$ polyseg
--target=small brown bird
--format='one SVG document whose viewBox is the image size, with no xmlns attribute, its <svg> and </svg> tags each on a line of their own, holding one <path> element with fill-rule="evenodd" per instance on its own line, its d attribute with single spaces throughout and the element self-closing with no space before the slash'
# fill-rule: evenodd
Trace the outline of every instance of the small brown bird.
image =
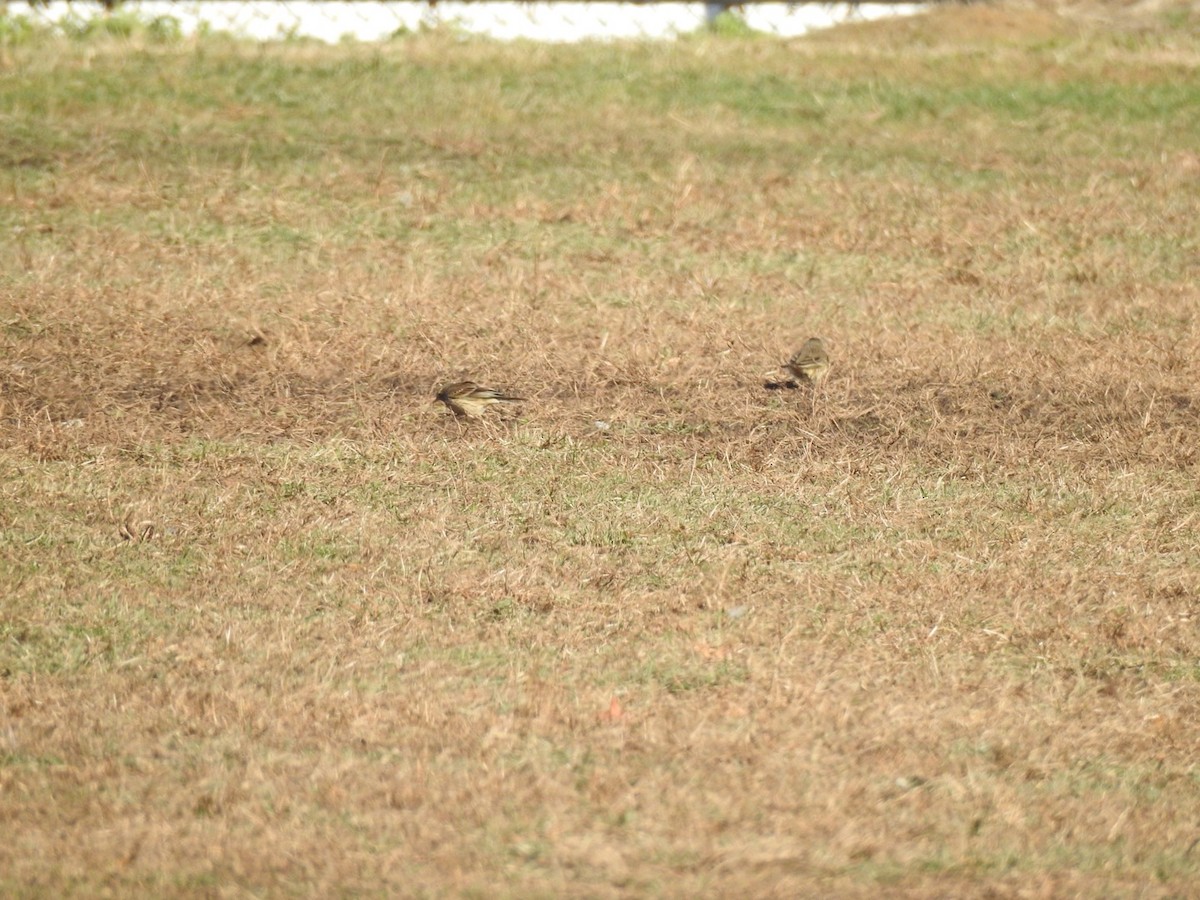
<svg viewBox="0 0 1200 900">
<path fill-rule="evenodd" d="M 816 337 L 811 337 L 791 358 L 786 364 L 785 368 L 793 374 L 797 379 L 811 383 L 814 387 L 820 384 L 826 376 L 830 365 L 830 361 L 822 340 Z"/>
<path fill-rule="evenodd" d="M 525 398 L 502 393 L 493 389 L 482 387 L 470 380 L 443 386 L 434 400 L 444 403 L 458 418 L 480 417 L 488 405 L 501 402 L 525 401 Z"/>
</svg>

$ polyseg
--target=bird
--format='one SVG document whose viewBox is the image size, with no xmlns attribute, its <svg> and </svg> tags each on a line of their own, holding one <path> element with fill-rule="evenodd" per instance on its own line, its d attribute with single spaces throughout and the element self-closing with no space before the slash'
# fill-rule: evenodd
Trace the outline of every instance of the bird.
<svg viewBox="0 0 1200 900">
<path fill-rule="evenodd" d="M 502 402 L 523 401 L 527 398 L 506 394 L 490 388 L 485 388 L 471 381 L 464 381 L 443 386 L 435 398 L 434 402 L 441 401 L 460 419 L 478 417 L 482 415 L 487 406 Z"/>
<path fill-rule="evenodd" d="M 799 380 L 811 383 L 814 387 L 820 384 L 826 376 L 830 365 L 830 361 L 822 340 L 817 337 L 812 337 L 794 354 L 784 367 Z"/>
</svg>

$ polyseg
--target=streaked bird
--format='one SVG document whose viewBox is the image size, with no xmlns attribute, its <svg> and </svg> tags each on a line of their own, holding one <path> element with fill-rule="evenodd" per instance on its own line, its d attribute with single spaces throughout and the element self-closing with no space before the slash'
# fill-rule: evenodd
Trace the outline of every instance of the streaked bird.
<svg viewBox="0 0 1200 900">
<path fill-rule="evenodd" d="M 830 361 L 822 340 L 816 337 L 812 337 L 796 352 L 786 364 L 785 368 L 799 380 L 808 382 L 815 386 L 819 385 L 827 375 L 830 365 Z"/>
<path fill-rule="evenodd" d="M 443 386 L 434 400 L 444 403 L 458 418 L 480 417 L 488 406 L 496 403 L 522 401 L 526 398 L 505 394 L 493 389 L 483 387 L 471 381 L 464 381 Z"/>
</svg>

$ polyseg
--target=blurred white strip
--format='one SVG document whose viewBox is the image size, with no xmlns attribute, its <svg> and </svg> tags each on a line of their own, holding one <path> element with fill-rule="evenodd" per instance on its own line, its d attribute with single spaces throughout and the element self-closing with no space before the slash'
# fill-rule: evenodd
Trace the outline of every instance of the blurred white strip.
<svg viewBox="0 0 1200 900">
<path fill-rule="evenodd" d="M 551 42 L 572 42 L 591 39 L 668 39 L 703 26 L 706 7 L 701 3 L 589 3 L 439 2 L 434 8 L 423 2 L 314 2 L 310 0 L 275 2 L 228 0 L 169 2 L 165 0 L 131 0 L 118 7 L 147 18 L 168 16 L 178 20 L 185 35 L 192 35 L 203 23 L 212 29 L 262 41 L 297 36 L 333 42 L 347 38 L 363 41 L 384 40 L 402 29 L 414 31 L 424 26 L 446 25 L 501 40 L 526 39 Z M 911 15 L 922 10 L 922 4 L 805 4 L 768 3 L 743 6 L 740 14 L 751 28 L 784 38 L 847 21 Z M 7 3 L 7 14 L 56 23 L 68 17 L 85 20 L 103 12 L 98 4 L 55 1 L 34 8 L 24 1 Z"/>
</svg>

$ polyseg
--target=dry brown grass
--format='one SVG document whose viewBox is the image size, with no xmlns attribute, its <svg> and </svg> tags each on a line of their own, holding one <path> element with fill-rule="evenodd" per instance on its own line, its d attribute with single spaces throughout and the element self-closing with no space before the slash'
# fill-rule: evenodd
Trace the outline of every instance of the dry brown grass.
<svg viewBox="0 0 1200 900">
<path fill-rule="evenodd" d="M 48 46 L 7 50 L 0 327 L 0 892 L 10 895 L 1187 896 L 1196 885 L 1198 689 L 1200 334 L 1196 319 L 1200 167 L 1195 34 L 1172 26 L 1117 31 L 1041 12 L 1029 32 L 996 23 L 1003 10 L 950 8 L 919 24 L 876 25 L 791 44 L 697 40 L 664 47 L 510 48 L 427 35 L 386 48 Z M 431 400 L 438 384 L 464 376 L 532 397 L 526 408 L 463 427 Z M 835 365 L 820 395 L 763 387 L 811 333 L 825 335 Z"/>
</svg>

